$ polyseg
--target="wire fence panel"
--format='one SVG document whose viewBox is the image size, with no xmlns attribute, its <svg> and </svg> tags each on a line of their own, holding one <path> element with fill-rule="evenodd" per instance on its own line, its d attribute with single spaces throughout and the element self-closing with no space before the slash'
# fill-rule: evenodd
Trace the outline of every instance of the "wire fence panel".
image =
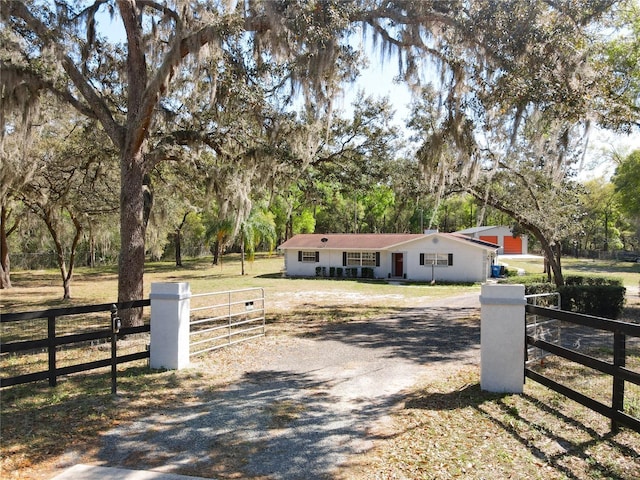
<svg viewBox="0 0 640 480">
<path fill-rule="evenodd" d="M 539 318 L 538 315 L 528 314 L 526 317 L 526 335 L 536 339 L 558 344 L 561 344 L 561 322 L 555 319 Z M 524 295 L 528 304 L 539 306 L 543 306 L 555 309 L 560 309 L 561 301 L 560 292 Z M 530 364 L 534 362 L 542 362 L 550 353 L 540 348 L 528 345 L 526 352 L 526 365 Z"/>
<path fill-rule="evenodd" d="M 226 346 L 257 338 L 265 335 L 265 300 L 264 289 L 260 288 L 247 289 L 191 295 L 190 344 L 190 357 Z"/>
</svg>

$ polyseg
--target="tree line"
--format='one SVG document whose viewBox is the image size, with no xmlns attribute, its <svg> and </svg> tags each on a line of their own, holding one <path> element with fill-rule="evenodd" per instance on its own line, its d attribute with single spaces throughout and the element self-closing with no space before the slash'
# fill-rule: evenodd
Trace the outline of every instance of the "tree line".
<svg viewBox="0 0 640 480">
<path fill-rule="evenodd" d="M 350 2 L 281 0 L 207 3 L 180 1 L 105 0 L 82 2 L 1 1 L 0 86 L 2 93 L 2 225 L 2 286 L 10 286 L 9 242 L 32 221 L 23 212 L 38 216 L 50 234 L 66 286 L 71 281 L 77 248 L 85 240 L 91 253 L 101 242 L 118 246 L 119 301 L 141 298 L 145 257 L 163 255 L 169 237 L 179 258 L 186 228 L 199 229 L 217 256 L 233 243 L 251 253 L 260 242 L 268 247 L 298 231 L 416 231 L 416 225 L 447 225 L 454 198 L 473 199 L 475 223 L 491 215 L 505 215 L 538 240 L 556 283 L 563 283 L 560 258 L 562 242 L 577 235 L 586 216 L 580 199 L 589 193 L 573 178 L 594 126 L 632 133 L 638 130 L 640 25 L 638 1 L 482 1 L 362 0 Z M 416 151 L 403 150 L 388 99 L 361 98 L 348 116 L 335 111 L 335 99 L 373 55 L 398 68 L 398 81 L 410 86 L 416 96 L 408 125 Z M 621 165 L 615 184 L 619 192 L 634 190 L 622 178 L 629 175 Z M 618 222 L 611 202 L 605 207 L 607 243 L 609 221 Z M 623 199 L 615 212 L 626 210 L 627 231 L 634 214 Z M 122 29 L 122 39 L 108 33 L 112 21 Z M 135 314 L 124 323 L 136 324 Z"/>
</svg>

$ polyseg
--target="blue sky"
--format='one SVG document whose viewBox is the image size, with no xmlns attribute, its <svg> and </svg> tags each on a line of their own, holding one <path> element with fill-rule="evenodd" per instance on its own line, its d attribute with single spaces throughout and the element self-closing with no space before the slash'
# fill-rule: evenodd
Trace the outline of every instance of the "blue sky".
<svg viewBox="0 0 640 480">
<path fill-rule="evenodd" d="M 409 105 L 411 101 L 411 94 L 405 85 L 394 82 L 397 72 L 397 65 L 394 59 L 390 59 L 383 63 L 379 59 L 378 53 L 374 52 L 371 57 L 369 66 L 363 70 L 357 82 L 345 87 L 343 99 L 337 99 L 335 107 L 346 112 L 351 111 L 351 105 L 360 92 L 375 98 L 389 97 L 395 111 L 395 121 L 398 126 L 403 127 L 409 115 Z M 615 170 L 615 164 L 609 160 L 613 152 L 625 156 L 635 149 L 640 149 L 640 133 L 636 132 L 632 135 L 618 135 L 608 131 L 598 129 L 594 129 L 591 136 L 588 152 L 579 179 L 585 179 L 599 177 L 609 178 Z M 112 39 L 125 39 L 124 31 L 120 20 L 117 15 L 113 22 L 105 15 L 99 28 Z M 365 45 L 369 51 L 372 51 L 371 45 Z"/>
</svg>

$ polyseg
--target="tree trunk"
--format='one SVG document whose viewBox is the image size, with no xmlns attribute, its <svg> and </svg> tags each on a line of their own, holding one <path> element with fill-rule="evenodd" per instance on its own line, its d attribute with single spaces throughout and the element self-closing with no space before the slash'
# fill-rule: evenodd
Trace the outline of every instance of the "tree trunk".
<svg viewBox="0 0 640 480">
<path fill-rule="evenodd" d="M 285 240 L 292 238 L 293 234 L 293 218 L 291 214 L 288 217 L 286 224 L 285 233 Z"/>
<path fill-rule="evenodd" d="M 532 231 L 541 244 L 547 264 L 549 278 L 552 271 L 555 285 L 559 287 L 564 285 L 564 280 L 561 267 L 560 258 L 560 249 L 556 248 L 556 244 L 550 244 L 542 235 L 538 236 L 534 231 Z"/>
<path fill-rule="evenodd" d="M 245 276 L 245 245 L 244 238 L 241 243 L 241 275 Z"/>
<path fill-rule="evenodd" d="M 174 237 L 175 255 L 175 259 L 176 267 L 182 267 L 181 244 L 181 231 L 178 227 L 175 232 Z"/>
<path fill-rule="evenodd" d="M 120 224 L 120 233 L 121 247 L 119 259 L 118 292 L 118 302 L 126 302 L 143 299 L 143 286 L 145 251 L 144 195 L 143 190 L 144 173 L 142 167 L 142 153 L 138 152 L 129 156 L 125 151 L 121 159 Z M 120 313 L 123 327 L 139 326 L 143 324 L 141 307 L 134 309 L 123 309 Z"/>
<path fill-rule="evenodd" d="M 75 228 L 74 237 L 70 248 L 69 267 L 67 268 L 64 252 L 64 248 L 54 224 L 54 221 L 50 211 L 46 208 L 42 208 L 42 217 L 50 233 L 55 246 L 58 266 L 61 275 L 63 286 L 63 299 L 67 300 L 71 298 L 71 293 L 70 288 L 72 279 L 77 248 L 82 232 L 82 226 L 76 217 L 67 209 Z"/>
<path fill-rule="evenodd" d="M 182 229 L 186 223 L 187 218 L 190 212 L 189 211 L 184 214 L 183 219 L 179 226 L 177 228 L 175 232 L 174 241 L 175 251 L 176 267 L 182 267 L 181 244 L 181 233 Z"/>
<path fill-rule="evenodd" d="M 220 244 L 220 243 L 217 239 L 214 243 L 212 251 L 213 255 L 212 265 L 217 265 L 219 260 Z"/>
<path fill-rule="evenodd" d="M 71 282 L 70 278 L 67 277 L 66 273 L 66 269 L 61 268 L 61 273 L 63 277 L 63 299 L 66 300 L 71 299 L 71 293 L 70 288 Z"/>
<path fill-rule="evenodd" d="M 45 222 L 54 242 L 56 253 L 56 258 L 59 271 L 61 275 L 63 287 L 63 299 L 66 300 L 71 298 L 70 287 L 70 280 L 64 255 L 64 250 L 56 231 L 50 218 L 45 218 Z"/>
<path fill-rule="evenodd" d="M 0 210 L 0 289 L 7 289 L 12 287 L 10 277 L 10 261 L 8 243 L 7 239 L 8 235 L 8 225 L 7 227 L 8 213 L 6 207 L 3 205 Z"/>
<path fill-rule="evenodd" d="M 89 251 L 88 266 L 91 268 L 95 268 L 95 263 L 96 255 L 95 248 L 96 250 L 95 242 L 95 238 L 93 233 L 93 229 L 91 223 L 89 225 Z"/>
</svg>

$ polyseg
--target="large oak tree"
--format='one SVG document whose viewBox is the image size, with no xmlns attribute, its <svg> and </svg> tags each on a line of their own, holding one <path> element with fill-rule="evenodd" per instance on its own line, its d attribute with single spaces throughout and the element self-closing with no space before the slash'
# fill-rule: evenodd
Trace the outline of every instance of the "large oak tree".
<svg viewBox="0 0 640 480">
<path fill-rule="evenodd" d="M 617 2 L 604 0 L 567 1 L 517 0 L 491 1 L 361 0 L 357 1 L 251 0 L 240 2 L 195 2 L 176 0 L 162 3 L 146 0 L 96 0 L 92 2 L 56 2 L 3 0 L 0 4 L 0 19 L 12 36 L 3 35 L 0 52 L 19 52 L 19 56 L 4 54 L 0 60 L 0 78 L 4 101 L 19 84 L 51 91 L 86 116 L 99 121 L 120 155 L 120 214 L 121 248 L 119 270 L 119 299 L 123 301 L 142 298 L 145 251 L 145 186 L 152 168 L 165 157 L 164 142 L 150 142 L 152 132 L 163 131 L 169 139 L 172 122 L 159 115 L 166 110 L 174 111 L 186 93 L 197 94 L 204 80 L 213 101 L 226 93 L 217 89 L 218 74 L 238 69 L 239 79 L 289 93 L 289 102 L 302 93 L 309 113 L 324 111 L 340 82 L 349 79 L 349 66 L 355 69 L 358 59 L 350 45 L 356 24 L 375 40 L 385 56 L 397 56 L 401 78 L 416 85 L 435 69 L 439 75 L 438 91 L 447 116 L 429 143 L 436 159 L 446 142 L 456 146 L 458 160 L 472 164 L 473 131 L 486 111 L 500 112 L 503 124 L 511 122 L 514 137 L 523 118 L 534 110 L 544 110 L 548 115 L 580 117 L 586 112 L 591 99 L 586 93 L 584 58 L 578 44 L 592 22 Z M 113 15 L 124 30 L 125 41 L 118 43 L 107 37 L 99 13 Z"/>
</svg>

